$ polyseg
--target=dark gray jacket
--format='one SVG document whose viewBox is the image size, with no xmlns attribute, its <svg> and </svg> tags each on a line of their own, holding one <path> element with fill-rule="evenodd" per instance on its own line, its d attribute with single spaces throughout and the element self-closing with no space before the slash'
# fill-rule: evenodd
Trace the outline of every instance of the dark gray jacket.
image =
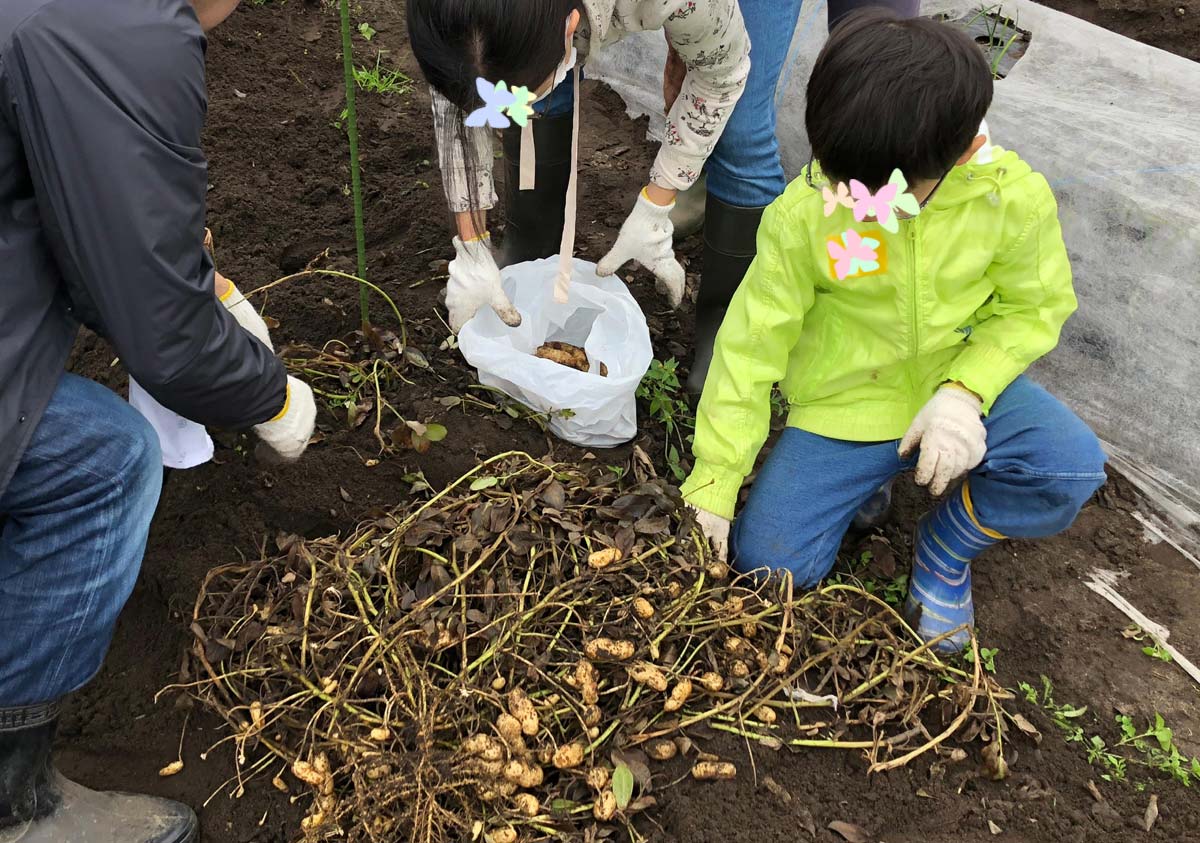
<svg viewBox="0 0 1200 843">
<path fill-rule="evenodd" d="M 213 265 L 202 248 L 208 167 L 199 146 L 206 109 L 204 65 L 205 39 L 188 0 L 0 0 L 0 491 L 2 495 L 59 380 L 80 321 L 110 340 L 126 368 L 161 404 L 194 421 L 225 428 L 245 428 L 272 418 L 283 406 L 287 382 L 282 364 L 237 324 L 213 295 Z"/>
</svg>

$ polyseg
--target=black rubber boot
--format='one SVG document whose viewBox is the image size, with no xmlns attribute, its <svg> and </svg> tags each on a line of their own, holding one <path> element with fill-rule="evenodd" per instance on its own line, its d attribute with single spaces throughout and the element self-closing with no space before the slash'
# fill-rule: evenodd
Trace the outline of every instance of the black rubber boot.
<svg viewBox="0 0 1200 843">
<path fill-rule="evenodd" d="M 571 173 L 572 114 L 536 118 L 532 120 L 536 153 L 536 181 L 534 190 L 520 191 L 520 152 L 521 128 L 514 125 L 503 131 L 505 212 L 506 222 L 503 240 L 496 255 L 497 265 L 502 268 L 514 264 L 556 255 L 560 251 L 565 211 L 565 197 Z"/>
<path fill-rule="evenodd" d="M 756 255 L 756 235 L 765 207 L 744 208 L 731 205 L 717 199 L 709 193 L 706 200 L 702 276 L 696 307 L 693 359 L 686 387 L 688 394 L 696 398 L 701 394 L 712 358 L 715 339 L 731 300 Z"/>
<path fill-rule="evenodd" d="M 190 808 L 179 803 L 147 796 L 91 791 L 62 777 L 53 767 L 50 756 L 57 722 L 29 709 L 2 709 L 0 713 L 0 843 L 193 843 L 197 838 L 197 820 Z"/>
</svg>

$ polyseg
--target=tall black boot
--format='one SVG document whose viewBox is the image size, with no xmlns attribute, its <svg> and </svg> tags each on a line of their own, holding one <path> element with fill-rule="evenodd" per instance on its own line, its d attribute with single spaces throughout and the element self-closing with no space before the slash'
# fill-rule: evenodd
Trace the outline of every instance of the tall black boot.
<svg viewBox="0 0 1200 843">
<path fill-rule="evenodd" d="M 756 235 L 765 207 L 737 207 L 721 201 L 709 193 L 706 200 L 702 276 L 696 307 L 693 361 L 686 387 L 688 393 L 696 398 L 701 394 L 712 358 L 715 339 L 731 300 L 756 254 Z"/>
<path fill-rule="evenodd" d="M 572 114 L 531 119 L 536 152 L 535 189 L 520 191 L 520 164 L 521 128 L 514 125 L 503 131 L 505 212 L 506 222 L 504 237 L 496 256 L 497 265 L 502 268 L 516 263 L 548 257 L 559 253 L 564 223 L 565 197 L 571 173 Z"/>
<path fill-rule="evenodd" d="M 197 820 L 191 809 L 179 803 L 147 796 L 91 791 L 62 777 L 52 766 L 51 751 L 56 728 L 53 705 L 0 710 L 0 843 L 184 843 L 193 843 L 197 836 Z"/>
</svg>

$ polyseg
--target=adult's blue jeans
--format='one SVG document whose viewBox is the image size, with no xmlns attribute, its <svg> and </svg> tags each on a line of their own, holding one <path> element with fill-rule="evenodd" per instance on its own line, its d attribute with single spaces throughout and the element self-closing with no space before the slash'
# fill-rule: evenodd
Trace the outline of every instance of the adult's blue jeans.
<svg viewBox="0 0 1200 843">
<path fill-rule="evenodd" d="M 751 42 L 751 68 L 746 88 L 707 163 L 707 192 L 723 202 L 740 208 L 756 208 L 768 205 L 781 195 L 786 185 L 776 132 L 776 94 L 779 81 L 785 66 L 802 5 L 801 0 L 740 0 L 741 11 Z M 829 0 L 827 18 L 830 27 L 847 13 L 863 6 L 885 6 L 908 18 L 919 12 L 919 0 Z"/>
<path fill-rule="evenodd" d="M 769 456 L 733 529 L 732 547 L 737 569 L 747 571 L 763 568 L 790 571 L 798 585 L 813 587 L 832 569 L 841 542 L 856 512 L 886 482 L 915 466 L 916 455 L 901 459 L 897 441 L 866 443 L 836 440 L 788 427 Z M 981 525 L 1011 538 L 1036 538 L 1052 535 L 1068 528 L 1084 505 L 1105 480 L 1105 456 L 1095 435 L 1073 412 L 1033 381 L 1021 376 L 999 397 L 985 421 L 988 448 L 984 461 L 969 474 L 970 494 Z"/>
<path fill-rule="evenodd" d="M 152 427 L 136 410 L 105 387 L 74 375 L 64 374 L 7 489 L 0 499 L 0 712 L 51 703 L 82 686 L 98 671 L 110 643 L 118 615 L 131 592 L 139 570 L 162 479 L 160 446 Z"/>
</svg>

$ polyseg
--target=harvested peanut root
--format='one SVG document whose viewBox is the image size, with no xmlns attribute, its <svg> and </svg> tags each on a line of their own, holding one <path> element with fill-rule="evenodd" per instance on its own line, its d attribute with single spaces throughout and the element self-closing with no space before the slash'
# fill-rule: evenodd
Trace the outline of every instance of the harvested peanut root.
<svg viewBox="0 0 1200 843">
<path fill-rule="evenodd" d="M 536 350 L 535 356 L 586 373 L 591 369 L 586 353 L 582 348 L 567 343 L 552 341 L 544 344 Z M 608 377 L 608 367 L 603 363 L 599 363 L 599 373 L 601 377 Z"/>
<path fill-rule="evenodd" d="M 507 781 L 526 789 L 538 787 L 544 781 L 544 774 L 541 767 L 521 760 L 512 760 L 504 767 L 504 776 Z"/>
<path fill-rule="evenodd" d="M 517 831 L 511 827 L 504 827 L 491 830 L 488 836 L 492 843 L 516 843 L 518 836 Z"/>
<path fill-rule="evenodd" d="M 762 705 L 754 711 L 754 717 L 763 723 L 769 725 L 774 724 L 777 719 L 777 715 L 773 708 L 766 705 Z"/>
<path fill-rule="evenodd" d="M 709 671 L 705 673 L 696 680 L 699 685 L 704 689 L 712 693 L 717 693 L 723 690 L 724 686 L 724 678 L 718 673 Z"/>
<path fill-rule="evenodd" d="M 583 745 L 578 743 L 572 743 L 561 746 L 554 754 L 553 759 L 553 765 L 558 769 L 574 769 L 578 767 L 582 764 L 584 759 L 585 749 Z"/>
<path fill-rule="evenodd" d="M 594 666 L 588 660 L 582 659 L 577 662 L 574 673 L 575 686 L 579 689 L 583 703 L 590 708 L 595 706 L 599 699 L 598 682 L 598 675 Z M 596 723 L 588 722 L 588 726 L 596 725 Z M 587 718 L 585 714 L 585 723 Z"/>
<path fill-rule="evenodd" d="M 637 597 L 633 603 L 633 610 L 635 615 L 642 620 L 649 620 L 654 616 L 655 612 L 653 605 L 649 601 L 642 597 Z"/>
<path fill-rule="evenodd" d="M 537 797 L 530 793 L 521 792 L 514 795 L 513 800 L 514 807 L 519 814 L 531 818 L 537 816 L 539 812 L 539 803 Z"/>
<path fill-rule="evenodd" d="M 665 692 L 668 687 L 668 681 L 665 675 L 659 668 L 647 662 L 638 662 L 626 669 L 627 673 L 633 681 L 646 686 L 657 692 Z"/>
<path fill-rule="evenodd" d="M 700 761 L 692 768 L 692 777 L 699 781 L 733 780 L 737 773 L 735 765 L 729 762 L 711 761 Z"/>
<path fill-rule="evenodd" d="M 606 638 L 597 638 L 588 642 L 585 646 L 585 655 L 592 660 L 626 661 L 633 657 L 636 651 L 634 644 L 630 641 L 616 641 Z"/>
<path fill-rule="evenodd" d="M 513 689 L 508 696 L 509 711 L 519 722 L 524 736 L 536 736 L 539 729 L 539 719 L 533 704 L 522 689 Z"/>
<path fill-rule="evenodd" d="M 678 746 L 671 740 L 664 739 L 654 741 L 649 744 L 646 749 L 647 755 L 651 758 L 658 761 L 665 761 L 670 760 L 676 756 L 678 752 Z"/>
<path fill-rule="evenodd" d="M 612 564 L 621 560 L 623 555 L 619 548 L 606 548 L 591 553 L 588 559 L 588 566 L 596 570 L 602 570 Z"/>
<path fill-rule="evenodd" d="M 610 821 L 616 813 L 617 807 L 617 802 L 614 792 L 610 789 L 605 789 L 599 795 L 593 807 L 593 814 L 595 818 L 600 821 Z"/>
<path fill-rule="evenodd" d="M 664 711 L 669 712 L 675 712 L 682 708 L 689 698 L 692 691 L 692 684 L 690 679 L 685 678 L 680 680 L 672 690 L 668 698 L 664 704 Z"/>
<path fill-rule="evenodd" d="M 317 769 L 313 764 L 300 760 L 296 760 L 292 766 L 292 772 L 295 777 L 305 783 L 318 788 L 325 781 L 326 773 Z"/>
<path fill-rule="evenodd" d="M 587 778 L 588 785 L 595 790 L 600 791 L 606 788 L 610 780 L 610 775 L 608 769 L 601 767 L 597 767 L 588 771 Z"/>
</svg>

